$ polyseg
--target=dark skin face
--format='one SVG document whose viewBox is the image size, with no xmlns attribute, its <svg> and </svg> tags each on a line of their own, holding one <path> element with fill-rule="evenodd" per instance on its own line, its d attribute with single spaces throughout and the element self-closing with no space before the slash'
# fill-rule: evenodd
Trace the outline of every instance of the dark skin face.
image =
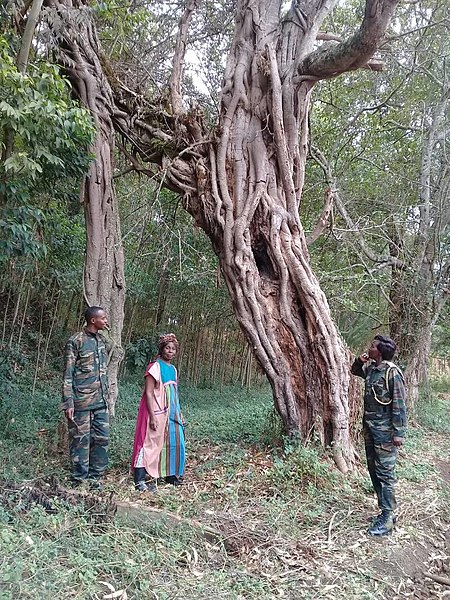
<svg viewBox="0 0 450 600">
<path fill-rule="evenodd" d="M 177 351 L 176 345 L 172 342 L 169 342 L 169 343 L 165 345 L 161 351 L 160 355 L 162 359 L 163 360 L 170 363 L 176 355 Z"/>
<path fill-rule="evenodd" d="M 371 358 L 378 365 L 383 361 L 381 354 L 378 349 L 379 340 L 373 340 L 367 352 L 360 355 L 359 359 L 364 363 L 368 362 Z"/>
<path fill-rule="evenodd" d="M 100 330 L 104 330 L 108 325 L 108 320 L 105 311 L 101 310 L 92 317 L 89 324 L 88 323 L 87 328 L 90 332 L 95 333 Z"/>
<path fill-rule="evenodd" d="M 378 364 L 382 361 L 382 357 L 381 354 L 378 349 L 379 340 L 373 340 L 368 350 L 368 357 L 372 359 Z"/>
</svg>

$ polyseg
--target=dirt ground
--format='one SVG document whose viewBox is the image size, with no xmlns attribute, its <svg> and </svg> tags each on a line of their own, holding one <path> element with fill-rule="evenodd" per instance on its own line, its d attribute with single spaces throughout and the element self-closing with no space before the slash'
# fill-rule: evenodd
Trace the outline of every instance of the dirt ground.
<svg viewBox="0 0 450 600">
<path fill-rule="evenodd" d="M 161 519 L 169 526 L 181 525 L 198 529 L 201 541 L 195 550 L 187 548 L 185 555 L 186 574 L 192 577 L 224 574 L 233 580 L 253 578 L 273 591 L 260 599 L 345 600 L 382 600 L 450 598 L 450 440 L 444 435 L 428 434 L 421 437 L 421 444 L 401 450 L 397 491 L 399 506 L 397 523 L 393 535 L 380 539 L 369 538 L 366 533 L 371 515 L 377 514 L 375 500 L 369 486 L 363 483 L 367 475 L 364 465 L 346 481 L 337 477 L 334 485 L 321 485 L 322 472 L 318 472 L 317 481 L 304 483 L 296 489 L 289 476 L 283 481 L 273 481 L 274 463 L 271 454 L 255 447 L 249 448 L 234 457 L 219 446 L 206 446 L 190 456 L 184 485 L 178 490 L 169 485 L 159 485 L 157 495 L 135 493 L 129 473 L 110 471 L 105 490 L 98 498 L 102 514 L 114 515 L 114 504 L 132 504 L 134 517 L 153 509 L 152 519 Z M 83 499 L 95 510 L 95 496 L 88 495 Z M 74 492 L 67 492 L 68 500 Z"/>
<path fill-rule="evenodd" d="M 257 449 L 249 449 L 242 470 L 230 473 L 224 468 L 221 448 L 208 448 L 207 459 L 191 457 L 183 488 L 175 491 L 169 486 L 160 486 L 157 497 L 136 497 L 132 491 L 127 498 L 144 506 L 170 507 L 179 516 L 197 521 L 219 532 L 227 542 L 228 553 L 237 563 L 235 576 L 264 578 L 273 584 L 273 597 L 335 600 L 354 599 L 450 598 L 450 462 L 449 458 L 450 441 L 445 435 L 429 435 L 420 449 L 403 450 L 400 460 L 408 469 L 397 485 L 399 507 L 397 524 L 393 535 L 379 540 L 368 537 L 366 531 L 371 515 L 376 514 L 375 499 L 369 492 L 346 491 L 343 499 L 339 493 L 329 492 L 329 501 L 323 499 L 321 512 L 306 519 L 304 513 L 311 514 L 311 502 L 302 495 L 277 498 L 264 476 L 272 466 L 270 457 Z M 223 556 L 211 550 L 209 568 L 223 560 Z M 355 477 L 364 477 L 366 473 L 363 464 Z"/>
</svg>

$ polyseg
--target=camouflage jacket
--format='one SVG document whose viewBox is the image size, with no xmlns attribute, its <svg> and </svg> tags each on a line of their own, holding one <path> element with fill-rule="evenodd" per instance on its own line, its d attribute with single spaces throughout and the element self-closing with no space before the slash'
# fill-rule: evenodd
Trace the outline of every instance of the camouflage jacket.
<svg viewBox="0 0 450 600">
<path fill-rule="evenodd" d="M 107 350 L 103 336 L 83 330 L 70 338 L 66 344 L 64 352 L 64 376 L 61 409 L 73 408 L 77 411 L 90 410 L 106 406 L 108 391 L 107 364 Z"/>
<path fill-rule="evenodd" d="M 364 421 L 377 428 L 377 424 L 385 426 L 387 421 L 389 426 L 392 430 L 392 436 L 404 438 L 406 431 L 406 418 L 405 389 L 403 375 L 398 367 L 386 361 L 381 362 L 378 366 L 372 361 L 364 363 L 358 358 L 356 358 L 350 371 L 355 375 L 365 379 L 364 404 Z"/>
</svg>

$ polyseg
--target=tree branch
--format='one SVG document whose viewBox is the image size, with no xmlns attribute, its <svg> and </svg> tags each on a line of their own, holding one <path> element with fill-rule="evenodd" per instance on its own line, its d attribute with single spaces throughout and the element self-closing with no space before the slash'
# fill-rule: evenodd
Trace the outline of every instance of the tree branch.
<svg viewBox="0 0 450 600">
<path fill-rule="evenodd" d="M 312 147 L 310 151 L 313 158 L 322 169 L 326 178 L 330 193 L 333 197 L 334 203 L 341 217 L 351 231 L 355 233 L 357 244 L 362 254 L 375 263 L 402 268 L 404 263 L 396 257 L 391 255 L 379 255 L 373 252 L 371 248 L 367 246 L 360 232 L 348 213 L 338 192 L 335 179 L 332 173 L 330 165 L 321 151 L 318 148 Z"/>
<path fill-rule="evenodd" d="M 306 242 L 308 247 L 314 243 L 320 236 L 323 232 L 327 226 L 329 218 L 333 204 L 334 194 L 332 188 L 327 188 L 325 192 L 325 201 L 324 206 L 322 212 L 314 229 L 308 237 L 307 235 Z"/>
<path fill-rule="evenodd" d="M 197 0 L 189 0 L 187 4 L 184 12 L 180 20 L 178 31 L 172 72 L 169 80 L 169 84 L 171 96 L 172 109 L 174 114 L 179 116 L 183 111 L 183 104 L 181 90 L 181 81 L 185 55 L 187 35 L 192 14 L 197 5 Z"/>
<path fill-rule="evenodd" d="M 370 70 L 379 72 L 384 71 L 385 63 L 382 59 L 378 58 L 373 58 L 361 67 Z M 337 42 L 343 42 L 343 39 L 335 34 L 321 31 L 320 30 L 316 36 L 316 41 Z"/>
<path fill-rule="evenodd" d="M 319 48 L 311 53 L 300 63 L 299 70 L 300 74 L 312 75 L 321 79 L 334 77 L 342 73 L 360 68 L 367 64 L 382 41 L 389 21 L 399 0 L 366 0 L 366 5 L 364 18 L 360 28 L 353 36 L 346 40 L 337 44 L 331 42 L 324 44 Z"/>
</svg>

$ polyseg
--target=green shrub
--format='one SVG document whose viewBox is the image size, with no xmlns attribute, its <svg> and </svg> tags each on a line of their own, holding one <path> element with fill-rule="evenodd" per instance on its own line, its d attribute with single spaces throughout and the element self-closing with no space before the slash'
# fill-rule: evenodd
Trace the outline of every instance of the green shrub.
<svg viewBox="0 0 450 600">
<path fill-rule="evenodd" d="M 435 391 L 434 382 L 432 390 L 429 394 L 423 394 L 420 399 L 416 408 L 416 417 L 418 422 L 423 426 L 433 431 L 441 433 L 446 433 L 450 432 L 450 421 L 449 417 L 450 407 L 450 395 L 445 395 Z M 441 382 L 437 382 L 437 387 L 441 387 Z"/>
<path fill-rule="evenodd" d="M 321 454 L 321 450 L 312 445 L 307 446 L 303 445 L 300 441 L 295 439 L 285 439 L 283 454 L 275 457 L 271 477 L 273 483 L 284 487 L 289 486 L 306 486 L 311 483 L 315 488 L 328 488 L 334 485 L 338 476 L 334 468 L 330 468 L 330 461 Z"/>
</svg>

